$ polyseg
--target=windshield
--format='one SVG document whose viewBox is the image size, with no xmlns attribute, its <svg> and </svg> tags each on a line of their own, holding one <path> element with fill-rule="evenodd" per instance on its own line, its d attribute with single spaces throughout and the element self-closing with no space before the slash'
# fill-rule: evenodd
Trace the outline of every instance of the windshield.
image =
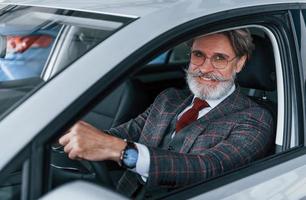
<svg viewBox="0 0 306 200">
<path fill-rule="evenodd" d="M 34 7 L 16 6 L 11 6 L 1 10 L 0 15 L 0 114 L 2 116 L 29 96 L 38 88 L 87 52 L 130 21 L 129 18 L 91 13 L 76 11 Z"/>
</svg>

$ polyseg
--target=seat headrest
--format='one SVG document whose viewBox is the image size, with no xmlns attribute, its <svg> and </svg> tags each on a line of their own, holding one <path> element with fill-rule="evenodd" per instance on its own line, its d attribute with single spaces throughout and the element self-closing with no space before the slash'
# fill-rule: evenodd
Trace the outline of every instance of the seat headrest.
<svg viewBox="0 0 306 200">
<path fill-rule="evenodd" d="M 274 56 L 272 46 L 270 40 L 257 36 L 253 36 L 253 43 L 255 44 L 255 48 L 250 59 L 246 64 L 241 72 L 237 74 L 237 82 L 241 87 L 258 89 L 268 91 L 274 91 L 276 88 L 276 82 L 275 67 Z"/>
</svg>

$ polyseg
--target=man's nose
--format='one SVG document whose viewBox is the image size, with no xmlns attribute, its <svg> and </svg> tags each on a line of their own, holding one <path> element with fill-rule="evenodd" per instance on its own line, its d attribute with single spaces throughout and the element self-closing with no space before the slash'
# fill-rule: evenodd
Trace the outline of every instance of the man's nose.
<svg viewBox="0 0 306 200">
<path fill-rule="evenodd" d="M 215 68 L 214 67 L 211 62 L 211 60 L 207 58 L 203 63 L 202 65 L 198 66 L 198 67 L 200 71 L 206 73 L 204 72 L 209 72 L 214 71 Z"/>
</svg>

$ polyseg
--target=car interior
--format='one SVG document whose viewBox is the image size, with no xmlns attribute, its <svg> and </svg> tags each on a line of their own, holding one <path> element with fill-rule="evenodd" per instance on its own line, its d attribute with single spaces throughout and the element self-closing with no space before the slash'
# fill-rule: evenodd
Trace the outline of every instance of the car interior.
<svg viewBox="0 0 306 200">
<path fill-rule="evenodd" d="M 183 43 L 171 49 L 161 53 L 152 60 L 142 66 L 127 80 L 120 85 L 90 111 L 81 119 L 102 130 L 106 130 L 123 123 L 143 112 L 153 101 L 157 94 L 169 87 L 183 88 L 187 87 L 185 79 L 185 70 L 188 66 L 188 45 Z M 276 132 L 277 120 L 277 94 L 275 64 L 273 50 L 271 42 L 268 36 L 261 30 L 255 28 L 251 30 L 255 47 L 251 58 L 242 71 L 237 77 L 237 83 L 244 93 L 259 104 L 266 108 L 272 114 L 274 121 L 274 132 Z M 51 166 L 51 182 L 50 187 L 53 188 L 72 180 L 81 179 L 101 183 L 113 189 L 123 170 L 116 163 L 108 162 L 100 162 L 98 163 L 81 161 L 73 161 L 69 159 L 58 144 L 52 145 Z M 275 145 L 271 145 L 270 155 L 277 153 Z M 106 169 L 109 173 L 101 172 Z"/>
</svg>

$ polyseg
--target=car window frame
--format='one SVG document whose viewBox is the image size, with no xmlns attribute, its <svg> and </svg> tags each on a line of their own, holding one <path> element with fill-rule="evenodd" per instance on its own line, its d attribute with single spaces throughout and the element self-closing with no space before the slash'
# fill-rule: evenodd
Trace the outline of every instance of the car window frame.
<svg viewBox="0 0 306 200">
<path fill-rule="evenodd" d="M 255 166 L 257 165 L 261 165 L 263 161 L 264 163 L 265 160 L 266 159 L 262 160 L 256 163 L 258 164 L 255 165 L 254 163 L 254 168 L 257 167 L 259 166 Z M 231 25 L 228 26 L 232 28 L 233 27 L 237 28 L 239 26 L 235 25 L 237 26 Z M 282 130 L 286 128 L 284 128 L 282 129 L 281 127 L 281 131 L 284 132 L 284 130 Z M 253 24 L 250 22 L 248 22 L 248 24 Z M 277 57 L 279 58 L 281 56 L 278 55 Z M 221 28 L 218 28 L 218 32 L 220 29 Z M 282 66 L 282 64 L 278 64 L 281 66 Z M 218 177 L 221 179 L 222 179 L 222 177 Z M 208 180 L 208 182 L 206 184 L 210 182 Z M 256 171 L 251 172 L 253 173 Z M 279 63 L 281 62 L 280 60 Z M 280 105 L 283 106 L 285 105 Z M 285 115 L 284 113 L 283 116 Z M 123 78 L 122 80 L 124 80 Z M 247 167 L 249 167 L 248 165 Z M 177 195 L 176 197 L 178 197 Z M 162 196 L 161 198 L 163 198 Z"/>
<path fill-rule="evenodd" d="M 267 166 L 265 167 L 269 166 L 263 162 L 266 162 L 267 160 L 268 159 L 263 159 L 252 163 L 252 167 L 248 166 L 244 166 L 243 168 L 246 168 L 249 173 L 252 174 L 253 174 L 260 169 L 257 169 L 255 168 L 259 166 Z M 287 122 L 284 123 L 288 126 L 286 127 L 284 127 L 283 132 L 290 132 L 286 130 L 291 130 L 291 122 L 292 121 L 288 120 L 289 117 L 287 116 Z M 229 28 L 242 26 L 238 24 L 237 23 L 235 20 L 231 23 L 229 23 L 227 20 L 227 25 L 224 27 L 229 27 Z M 218 30 L 218 31 L 224 26 L 218 26 L 214 27 L 211 27 L 213 28 L 206 31 L 207 32 L 213 32 L 213 30 Z M 112 88 L 116 87 L 117 85 L 118 84 L 125 80 L 125 78 L 123 77 L 121 77 L 119 82 L 117 81 L 112 82 L 114 83 Z M 144 58 L 142 60 L 137 62 L 142 62 L 143 64 L 143 60 L 148 60 L 150 58 L 149 56 Z M 286 110 L 283 112 L 288 113 L 289 106 L 284 106 Z M 246 19 L 242 20 L 245 21 L 245 24 L 252 24 L 252 22 L 248 21 L 248 23 Z M 289 104 L 291 105 L 291 101 L 287 99 L 288 103 L 287 101 L 286 105 Z M 272 28 L 267 25 L 263 26 L 265 27 L 269 27 L 270 30 L 274 30 Z M 134 56 L 132 56 L 128 59 L 129 63 L 133 57 L 134 59 Z M 236 177 L 236 179 L 238 179 L 242 178 L 240 174 L 239 176 Z M 289 148 L 287 147 L 283 147 L 283 148 L 287 148 L 282 150 L 286 150 Z M 132 68 L 127 71 L 133 71 L 132 66 Z M 222 175 L 218 178 L 222 179 Z M 90 109 L 87 106 L 86 110 Z M 123 61 L 119 66 L 123 63 L 126 61 Z M 280 66 L 285 67 L 283 64 Z M 183 41 L 181 38 L 180 42 Z M 232 173 L 234 172 L 229 172 L 229 174 Z M 256 19 L 253 19 L 256 21 L 257 17 Z M 282 63 L 285 61 L 281 61 Z M 278 12 L 275 13 L 279 14 Z M 125 74 L 121 75 L 124 76 Z M 196 33 L 199 34 L 199 32 Z M 125 67 L 127 67 L 126 64 Z M 102 77 L 101 81 L 103 79 Z M 239 18 L 241 17 L 236 17 Z M 227 28 L 222 28 L 225 29 Z M 176 43 L 178 42 L 177 40 Z M 143 57 L 143 52 L 142 55 Z M 102 94 L 105 95 L 107 94 Z M 251 14 L 250 16 L 252 16 Z M 203 18 L 205 18 L 204 16 Z M 231 22 L 231 20 L 229 21 Z M 254 23 L 256 24 L 258 23 Z M 260 22 L 259 24 L 261 24 Z M 275 26 L 274 28 L 276 28 Z M 283 29 L 282 31 L 284 31 Z M 279 39 L 278 37 L 277 39 Z M 152 45 L 151 43 L 150 45 Z M 114 69 L 113 71 L 115 71 Z M 286 96 L 285 94 L 284 96 Z M 236 169 L 235 171 L 237 171 Z M 131 64 L 130 65 L 131 67 Z M 285 114 L 284 115 L 285 117 Z M 250 170 L 251 169 L 253 170 Z M 208 181 L 209 183 L 209 180 Z"/>
<path fill-rule="evenodd" d="M 296 12 L 292 12 L 292 23 L 295 28 L 296 32 L 296 41 L 299 54 L 300 69 L 301 83 L 303 89 L 302 90 L 301 96 L 300 100 L 304 102 L 306 101 L 306 62 L 305 57 L 306 47 L 304 43 L 304 42 L 306 38 L 306 4 L 301 4 L 300 9 L 295 11 Z M 304 137 L 299 138 L 303 140 L 305 145 L 306 145 L 306 130 L 304 132 Z M 306 108 L 304 108 L 303 111 L 303 115 L 306 116 Z M 304 117 L 304 124 L 306 124 L 306 117 Z"/>
</svg>

